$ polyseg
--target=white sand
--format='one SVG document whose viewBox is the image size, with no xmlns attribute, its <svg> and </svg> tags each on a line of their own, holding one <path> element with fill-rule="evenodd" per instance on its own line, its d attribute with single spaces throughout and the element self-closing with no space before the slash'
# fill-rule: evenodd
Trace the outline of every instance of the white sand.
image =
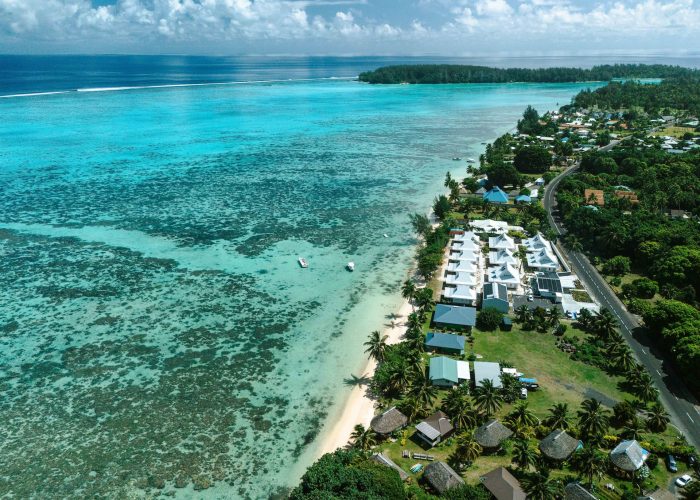
<svg viewBox="0 0 700 500">
<path fill-rule="evenodd" d="M 351 435 L 356 425 L 361 424 L 368 428 L 375 413 L 374 401 L 367 397 L 367 386 L 355 386 L 351 392 L 346 402 L 341 416 L 327 435 L 319 450 L 320 454 L 330 453 L 349 444 Z M 413 311 L 409 301 L 404 301 L 401 306 L 391 327 L 385 329 L 384 334 L 388 336 L 387 343 L 392 344 L 399 343 L 407 329 L 406 322 L 408 315 Z M 371 376 L 376 368 L 375 360 L 369 360 L 361 376 Z"/>
</svg>

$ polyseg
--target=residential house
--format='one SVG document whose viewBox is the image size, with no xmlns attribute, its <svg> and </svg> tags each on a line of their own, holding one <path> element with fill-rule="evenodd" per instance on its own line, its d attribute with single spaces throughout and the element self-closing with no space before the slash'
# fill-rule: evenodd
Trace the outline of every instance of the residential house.
<svg viewBox="0 0 700 500">
<path fill-rule="evenodd" d="M 459 260 L 461 261 L 452 262 L 448 263 L 447 267 L 447 271 L 453 273 L 463 272 L 474 273 L 478 271 L 478 267 L 475 262 L 470 261 L 466 260 Z"/>
<path fill-rule="evenodd" d="M 532 285 L 534 293 L 537 296 L 549 299 L 556 303 L 560 303 L 562 301 L 562 297 L 566 283 L 567 287 L 572 289 L 572 283 L 573 279 L 565 275 L 566 281 L 563 281 L 561 277 L 556 273 L 552 272 L 538 272 L 532 281 Z"/>
<path fill-rule="evenodd" d="M 427 466 L 423 474 L 423 477 L 437 493 L 441 495 L 450 489 L 458 487 L 464 484 L 464 480 L 446 463 L 439 461 L 431 463 Z"/>
<path fill-rule="evenodd" d="M 475 361 L 474 364 L 474 379 L 475 387 L 481 385 L 484 380 L 490 380 L 495 387 L 500 388 L 502 387 L 501 377 L 500 379 L 501 372 L 499 363 Z"/>
<path fill-rule="evenodd" d="M 451 435 L 454 430 L 453 426 L 444 412 L 438 410 L 428 418 L 421 422 L 416 427 L 416 437 L 417 437 L 430 447 L 435 446 L 443 440 Z"/>
<path fill-rule="evenodd" d="M 497 500 L 526 500 L 526 495 L 519 482 L 505 467 L 500 467 L 491 471 L 480 478 L 481 483 L 486 487 Z"/>
<path fill-rule="evenodd" d="M 438 327 L 463 329 L 470 330 L 476 323 L 476 309 L 472 307 L 459 306 L 442 304 L 437 304 L 433 316 L 433 324 Z"/>
<path fill-rule="evenodd" d="M 514 241 L 511 237 L 506 234 L 502 233 L 497 236 L 489 238 L 489 250 L 497 250 L 501 249 L 513 251 L 516 249 L 516 245 Z"/>
<path fill-rule="evenodd" d="M 519 271 L 509 264 L 505 264 L 497 267 L 488 269 L 487 277 L 489 282 L 494 283 L 502 284 L 511 289 L 517 289 L 520 282 L 520 275 Z"/>
<path fill-rule="evenodd" d="M 558 260 L 551 251 L 544 248 L 533 252 L 526 253 L 527 266 L 531 268 L 542 271 L 556 271 L 559 265 Z"/>
<path fill-rule="evenodd" d="M 404 428 L 408 423 L 408 418 L 395 407 L 393 407 L 374 417 L 373 418 L 370 423 L 370 428 L 379 435 L 384 436 L 389 435 L 397 430 Z"/>
<path fill-rule="evenodd" d="M 459 285 L 464 285 L 472 287 L 478 284 L 477 274 L 469 272 L 458 272 L 453 274 L 448 274 L 445 279 L 445 283 L 448 285 L 458 286 Z"/>
<path fill-rule="evenodd" d="M 499 186 L 494 186 L 492 189 L 483 194 L 483 198 L 486 202 L 490 203 L 499 204 L 507 204 L 509 200 L 508 196 Z"/>
<path fill-rule="evenodd" d="M 509 307 L 507 287 L 505 285 L 498 283 L 485 283 L 483 289 L 481 307 L 482 309 L 491 308 L 496 309 L 505 314 L 509 312 Z"/>
<path fill-rule="evenodd" d="M 643 449 L 636 440 L 626 440 L 620 442 L 610 453 L 610 460 L 614 465 L 625 472 L 632 473 L 641 468 L 648 457 L 649 452 Z"/>
<path fill-rule="evenodd" d="M 475 231 L 483 233 L 502 233 L 507 232 L 508 228 L 508 223 L 504 221 L 499 221 L 488 219 L 483 220 L 475 220 L 471 222 L 471 227 L 475 229 Z"/>
<path fill-rule="evenodd" d="M 479 261 L 480 253 L 479 251 L 471 250 L 460 250 L 451 253 L 449 257 L 449 261 L 466 261 L 476 263 Z"/>
<path fill-rule="evenodd" d="M 426 336 L 425 345 L 425 350 L 432 352 L 437 352 L 454 355 L 464 355 L 465 338 L 459 335 L 439 333 L 432 332 L 428 332 Z"/>
<path fill-rule="evenodd" d="M 408 473 L 407 473 L 389 458 L 385 455 L 381 453 L 374 453 L 371 458 L 374 461 L 378 463 L 394 470 L 398 473 L 402 481 L 406 481 L 410 477 Z"/>
<path fill-rule="evenodd" d="M 516 196 L 514 200 L 516 204 L 530 204 L 532 200 L 530 196 L 528 195 L 521 194 L 517 196 Z"/>
<path fill-rule="evenodd" d="M 489 264 L 493 266 L 507 264 L 509 264 L 516 268 L 520 267 L 520 260 L 513 250 L 503 249 L 493 251 L 489 252 Z"/>
<path fill-rule="evenodd" d="M 476 243 L 471 239 L 462 240 L 458 240 L 454 239 L 451 244 L 451 249 L 454 251 L 480 251 L 480 244 Z"/>
<path fill-rule="evenodd" d="M 614 193 L 615 196 L 620 199 L 625 199 L 629 200 L 630 204 L 634 206 L 639 204 L 638 195 L 633 191 L 619 190 L 615 190 Z"/>
<path fill-rule="evenodd" d="M 474 434 L 476 441 L 481 445 L 484 450 L 492 452 L 499 449 L 503 441 L 509 438 L 513 435 L 513 432 L 498 421 L 494 419 L 491 419 L 477 429 Z"/>
<path fill-rule="evenodd" d="M 479 243 L 479 238 L 474 232 L 468 231 L 470 232 L 464 232 L 463 230 L 463 232 L 455 235 L 453 239 L 455 241 L 471 241 L 475 243 Z"/>
<path fill-rule="evenodd" d="M 523 244 L 526 248 L 527 252 L 535 252 L 539 250 L 544 249 L 551 250 L 551 244 L 539 231 L 536 235 L 530 238 L 523 240 Z"/>
<path fill-rule="evenodd" d="M 552 432 L 539 442 L 539 448 L 543 455 L 552 460 L 560 462 L 568 459 L 582 444 L 579 440 L 571 436 L 563 430 L 559 429 Z"/>
<path fill-rule="evenodd" d="M 573 482 L 568 483 L 564 489 L 564 500 L 598 500 L 598 498 L 592 494 L 587 490 L 579 483 Z"/>
<path fill-rule="evenodd" d="M 444 301 L 449 303 L 461 305 L 473 306 L 477 300 L 477 293 L 474 287 L 466 285 L 459 285 L 455 286 L 450 286 L 443 288 L 442 295 Z"/>
<path fill-rule="evenodd" d="M 441 387 L 452 387 L 470 379 L 469 366 L 468 362 L 441 356 L 430 358 L 429 369 L 429 377 L 433 385 Z"/>
</svg>

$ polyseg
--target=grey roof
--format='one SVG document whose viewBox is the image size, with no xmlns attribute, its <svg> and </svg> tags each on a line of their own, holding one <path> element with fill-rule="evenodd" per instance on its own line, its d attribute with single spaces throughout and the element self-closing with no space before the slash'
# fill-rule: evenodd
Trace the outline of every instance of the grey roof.
<svg viewBox="0 0 700 500">
<path fill-rule="evenodd" d="M 644 451 L 636 440 L 627 440 L 619 443 L 610 453 L 610 457 L 613 464 L 624 471 L 631 472 L 635 471 L 643 465 L 646 458 Z"/>
<path fill-rule="evenodd" d="M 380 414 L 375 416 L 371 421 L 370 426 L 376 433 L 384 435 L 389 434 L 394 431 L 407 425 L 408 421 L 407 417 L 394 407 L 393 407 Z"/>
<path fill-rule="evenodd" d="M 562 461 L 568 459 L 578 447 L 581 442 L 568 434 L 563 430 L 559 429 L 552 432 L 539 442 L 539 448 L 545 456 L 554 460 Z"/>
<path fill-rule="evenodd" d="M 395 463 L 390 459 L 386 456 L 381 453 L 375 453 L 371 458 L 375 461 L 379 463 L 395 470 L 399 475 L 401 477 L 402 481 L 406 481 L 409 477 L 409 475 Z"/>
<path fill-rule="evenodd" d="M 475 431 L 475 437 L 478 443 L 484 448 L 497 448 L 506 439 L 512 436 L 513 432 L 495 419 L 491 419 Z"/>
<path fill-rule="evenodd" d="M 438 461 L 430 464 L 426 467 L 423 476 L 435 490 L 441 494 L 450 489 L 464 484 L 463 480 L 450 466 L 443 462 Z"/>
<path fill-rule="evenodd" d="M 454 428 L 450 421 L 448 417 L 444 412 L 438 410 L 422 422 L 428 425 L 439 432 L 439 435 L 443 436 L 451 432 Z"/>
<path fill-rule="evenodd" d="M 503 467 L 500 467 L 491 471 L 480 478 L 482 483 L 492 494 L 498 500 L 526 500 L 526 495 L 517 479 Z"/>
<path fill-rule="evenodd" d="M 560 279 L 555 273 L 547 273 L 555 276 L 537 276 L 536 281 L 537 286 L 538 290 L 545 290 L 551 292 L 560 293 L 563 291 Z"/>
<path fill-rule="evenodd" d="M 493 362 L 485 362 L 475 361 L 474 364 L 475 384 L 478 388 L 482 381 L 488 379 L 492 381 L 494 386 L 498 388 L 502 387 L 502 383 L 500 377 L 501 373 L 500 364 Z"/>
<path fill-rule="evenodd" d="M 457 306 L 442 304 L 438 304 L 435 309 L 433 321 L 439 323 L 450 324 L 462 326 L 474 326 L 476 323 L 476 308 L 472 307 Z"/>
<path fill-rule="evenodd" d="M 437 438 L 441 436 L 440 432 L 429 424 L 424 421 L 416 425 L 416 430 L 426 437 L 432 442 L 436 440 Z"/>
<path fill-rule="evenodd" d="M 483 299 L 499 299 L 507 301 L 507 288 L 505 285 L 498 283 L 493 283 L 489 282 L 484 284 L 483 289 Z"/>
<path fill-rule="evenodd" d="M 573 482 L 566 485 L 564 493 L 565 493 L 564 498 L 566 500 L 599 500 L 582 486 L 578 483 Z"/>
</svg>

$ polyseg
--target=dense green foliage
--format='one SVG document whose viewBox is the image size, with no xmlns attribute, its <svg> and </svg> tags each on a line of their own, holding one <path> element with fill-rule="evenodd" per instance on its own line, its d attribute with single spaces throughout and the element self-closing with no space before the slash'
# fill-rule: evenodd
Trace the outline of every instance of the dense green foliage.
<svg viewBox="0 0 700 500">
<path fill-rule="evenodd" d="M 501 312 L 494 308 L 486 308 L 479 311 L 477 316 L 476 325 L 480 330 L 485 331 L 493 331 L 497 329 L 502 321 L 503 315 Z"/>
<path fill-rule="evenodd" d="M 315 500 L 348 499 L 401 499 L 406 498 L 402 482 L 397 472 L 387 467 L 370 460 L 364 453 L 356 450 L 346 450 L 338 449 L 333 453 L 324 455 L 306 471 L 299 486 L 293 490 L 290 496 L 291 500 L 311 499 Z"/>
<path fill-rule="evenodd" d="M 618 78 L 666 78 L 698 75 L 699 71 L 676 66 L 628 64 L 624 65 L 602 65 L 587 69 L 558 67 L 560 68 L 498 68 L 468 65 L 406 65 L 388 66 L 359 74 L 359 81 L 378 84 L 415 83 L 431 84 L 450 83 L 497 83 L 520 82 L 547 82 L 558 83 L 563 82 L 608 81 Z"/>
<path fill-rule="evenodd" d="M 552 163 L 552 156 L 545 147 L 532 145 L 520 148 L 517 152 L 514 159 L 514 165 L 517 170 L 524 173 L 543 173 L 549 170 Z"/>
</svg>

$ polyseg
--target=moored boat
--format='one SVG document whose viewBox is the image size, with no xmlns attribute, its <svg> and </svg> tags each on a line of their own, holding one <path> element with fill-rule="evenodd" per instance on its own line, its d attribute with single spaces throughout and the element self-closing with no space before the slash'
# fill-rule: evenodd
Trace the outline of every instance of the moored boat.
<svg viewBox="0 0 700 500">
<path fill-rule="evenodd" d="M 346 265 L 347 270 L 353 272 L 355 268 L 355 263 L 351 261 Z"/>
<path fill-rule="evenodd" d="M 298 259 L 299 265 L 303 268 L 308 268 L 308 263 L 304 258 L 300 257 Z"/>
</svg>

